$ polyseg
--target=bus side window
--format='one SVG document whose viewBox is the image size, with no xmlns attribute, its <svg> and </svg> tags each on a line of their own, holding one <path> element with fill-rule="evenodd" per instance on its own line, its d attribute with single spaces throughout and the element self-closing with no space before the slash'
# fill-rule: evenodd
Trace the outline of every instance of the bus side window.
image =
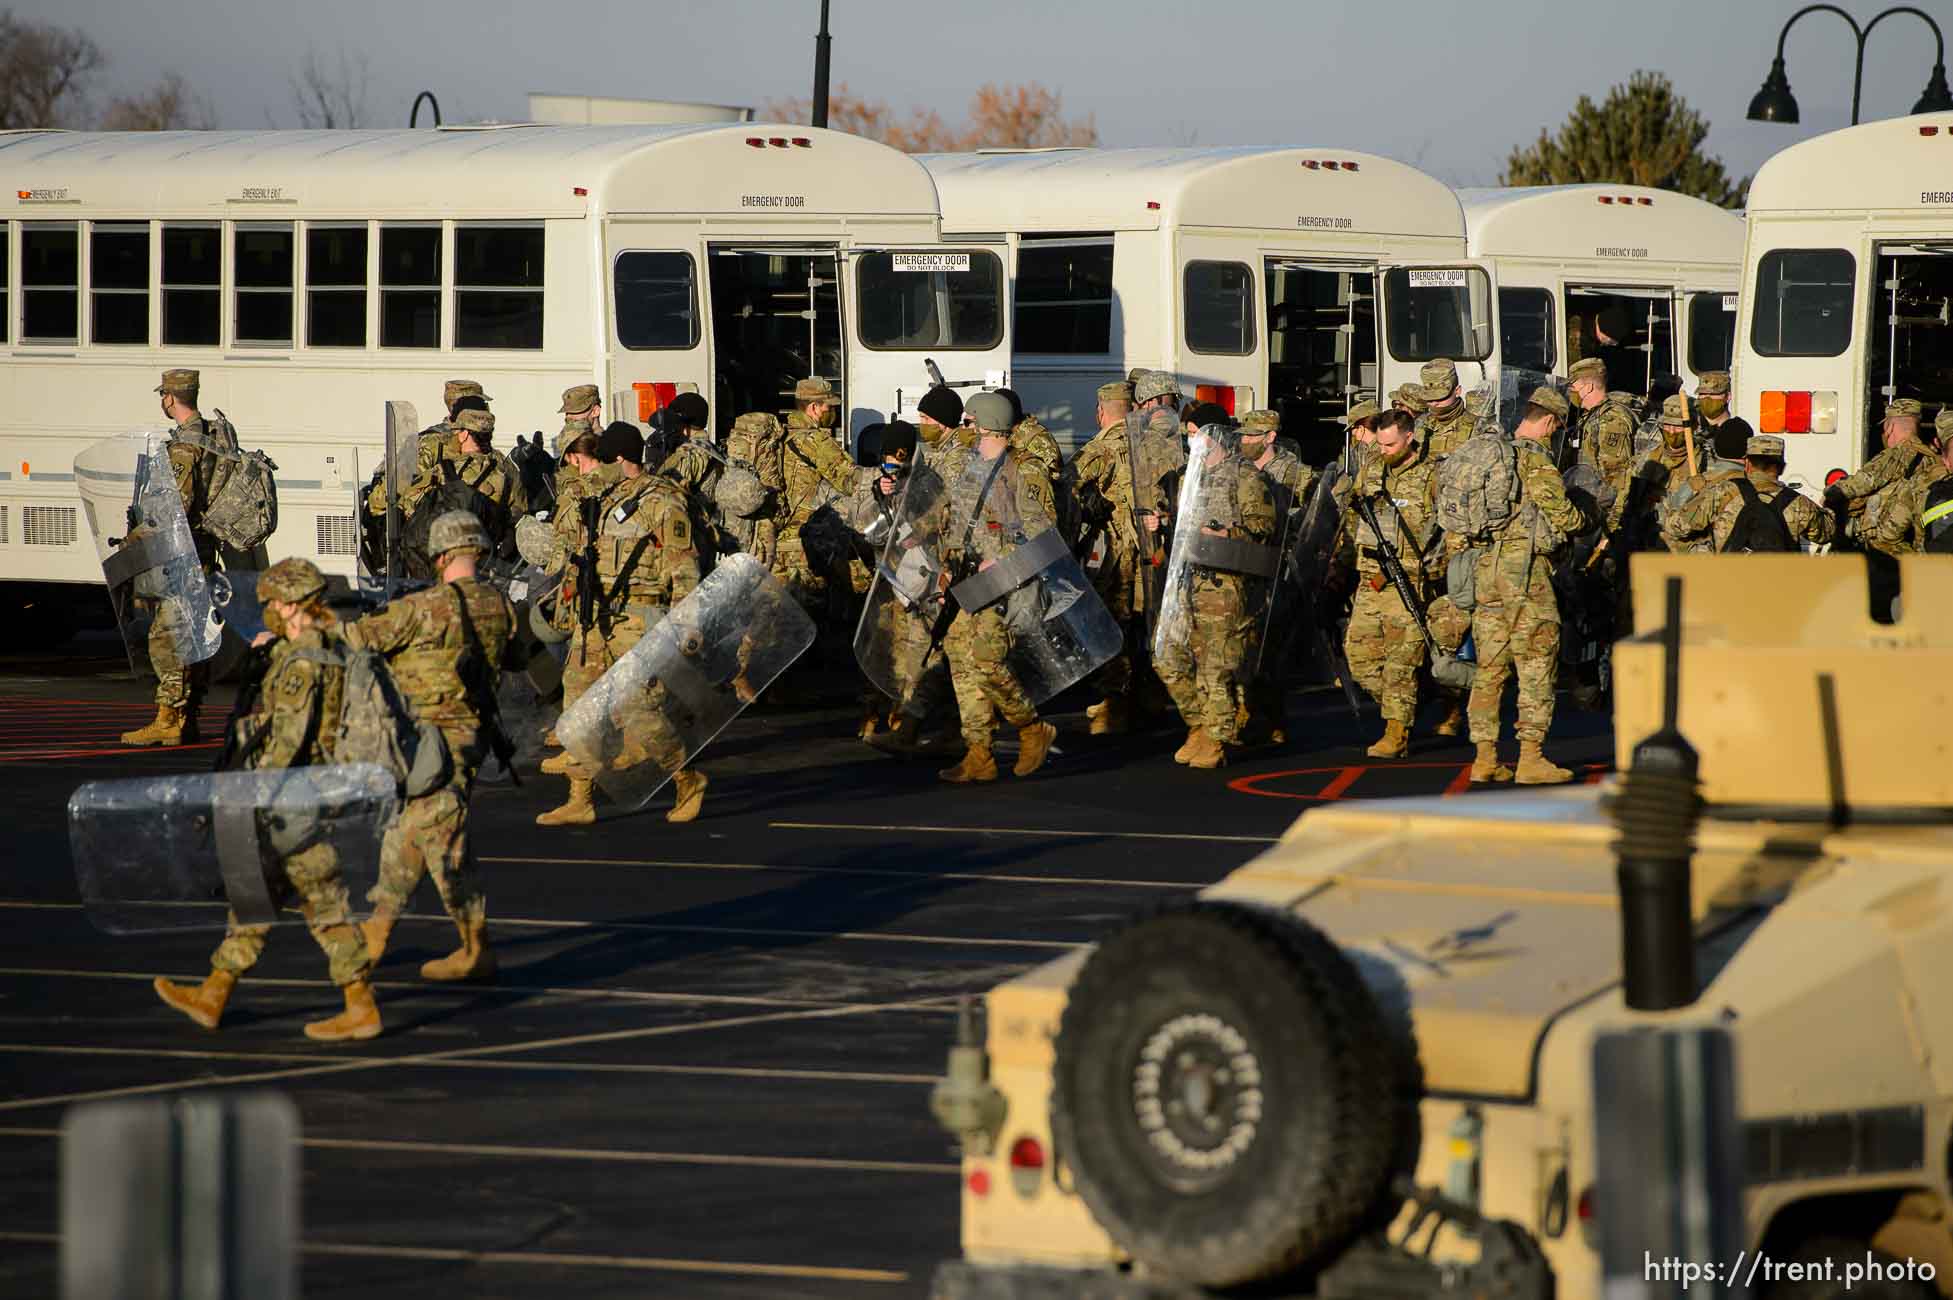
<svg viewBox="0 0 1953 1300">
<path fill-rule="evenodd" d="M 220 340 L 221 288 L 221 228 L 215 224 L 165 224 L 162 232 L 162 341 L 168 346 L 217 346 Z"/>
<path fill-rule="evenodd" d="M 380 284 L 381 302 L 380 343 L 383 348 L 438 348 L 441 343 L 441 291 L 442 229 L 437 225 L 382 225 L 380 232 Z"/>
<path fill-rule="evenodd" d="M 455 348 L 542 349 L 544 345 L 544 229 L 539 225 L 520 226 L 457 224 L 455 231 Z"/>
<path fill-rule="evenodd" d="M 1556 362 L 1554 298 L 1550 290 L 1537 288 L 1502 288 L 1498 291 L 1501 328 L 1501 361 L 1503 365 L 1543 373 L 1552 373 Z"/>
<path fill-rule="evenodd" d="M 1110 236 L 1071 236 L 1035 238 L 1026 236 L 1020 244 L 1015 283 L 1015 351 L 1021 353 L 1079 354 L 1098 355 L 1112 352 L 1111 315 L 1114 245 Z"/>
<path fill-rule="evenodd" d="M 1254 352 L 1256 337 L 1252 299 L 1255 277 L 1248 266 L 1239 263 L 1192 260 L 1184 268 L 1184 326 L 1186 343 L 1191 352 L 1212 354 L 1245 355 Z"/>
<path fill-rule="evenodd" d="M 615 325 L 620 346 L 630 350 L 689 349 L 697 345 L 700 335 L 694 260 L 685 252 L 632 251 L 620 253 L 615 260 L 613 288 Z"/>
<path fill-rule="evenodd" d="M 79 232 L 76 223 L 56 224 L 29 223 L 22 226 L 22 341 L 30 343 L 74 343 L 78 341 L 79 303 Z"/>
<path fill-rule="evenodd" d="M 1732 361 L 1736 320 L 1735 294 L 1716 291 L 1704 291 L 1690 294 L 1688 328 L 1688 369 L 1696 374 L 1730 370 Z"/>
<path fill-rule="evenodd" d="M 149 341 L 149 224 L 96 222 L 91 225 L 89 245 L 90 287 L 90 340 L 97 344 L 146 345 Z"/>
<path fill-rule="evenodd" d="M 1754 295 L 1751 347 L 1760 355 L 1771 357 L 1815 357 L 1840 355 L 1850 346 L 1856 258 L 1844 249 L 1778 249 L 1767 252 L 1759 259 Z"/>
</svg>

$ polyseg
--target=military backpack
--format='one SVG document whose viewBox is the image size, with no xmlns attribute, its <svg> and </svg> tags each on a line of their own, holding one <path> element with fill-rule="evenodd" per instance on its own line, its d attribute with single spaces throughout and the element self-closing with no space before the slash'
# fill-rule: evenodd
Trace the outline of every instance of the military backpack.
<svg viewBox="0 0 1953 1300">
<path fill-rule="evenodd" d="M 1442 461 L 1437 470 L 1438 487 L 1436 505 L 1437 521 L 1445 531 L 1468 541 L 1484 538 L 1511 520 L 1522 497 L 1517 450 L 1510 438 L 1492 427 L 1474 434 Z"/>
<path fill-rule="evenodd" d="M 343 671 L 342 704 L 332 753 L 334 764 L 374 763 L 388 771 L 409 799 L 436 792 L 452 778 L 452 758 L 440 729 L 421 717 L 409 698 L 399 688 L 382 655 L 341 642 L 331 642 L 322 650 L 299 650 L 298 656 L 313 662 L 339 668 Z"/>
<path fill-rule="evenodd" d="M 1800 551 L 1785 520 L 1785 515 L 1796 494 L 1794 489 L 1782 485 L 1772 500 L 1765 502 L 1753 483 L 1746 476 L 1732 480 L 1744 502 L 1720 553 L 1757 553 Z"/>
<path fill-rule="evenodd" d="M 205 423 L 210 435 L 200 444 L 205 503 L 199 529 L 234 551 L 249 552 L 267 541 L 277 527 L 278 512 L 275 477 L 277 465 L 260 450 L 241 451 L 235 431 L 220 409 Z"/>
</svg>

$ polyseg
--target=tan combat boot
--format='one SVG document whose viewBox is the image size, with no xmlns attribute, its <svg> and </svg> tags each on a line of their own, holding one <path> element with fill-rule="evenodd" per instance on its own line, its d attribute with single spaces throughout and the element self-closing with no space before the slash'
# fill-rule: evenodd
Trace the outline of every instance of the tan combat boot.
<svg viewBox="0 0 1953 1300">
<path fill-rule="evenodd" d="M 941 780 L 954 783 L 989 782 L 997 779 L 998 771 L 991 749 L 987 746 L 970 746 L 961 761 L 954 767 L 938 772 Z"/>
<path fill-rule="evenodd" d="M 390 935 L 398 919 L 398 909 L 377 905 L 369 918 L 359 923 L 370 965 L 377 966 L 388 944 Z"/>
<path fill-rule="evenodd" d="M 338 1015 L 325 1020 L 309 1023 L 303 1028 L 306 1037 L 321 1041 L 367 1040 L 378 1036 L 382 1028 L 381 1018 L 369 983 L 362 978 L 343 987 L 345 1009 Z"/>
<path fill-rule="evenodd" d="M 535 824 L 547 826 L 592 824 L 597 819 L 594 804 L 594 783 L 591 779 L 571 777 L 569 783 L 569 792 L 564 804 L 555 809 L 539 814 Z"/>
<path fill-rule="evenodd" d="M 1503 783 L 1513 780 L 1513 770 L 1499 762 L 1496 741 L 1481 741 L 1476 744 L 1476 757 L 1470 773 L 1470 781 L 1474 783 Z"/>
<path fill-rule="evenodd" d="M 1189 729 L 1186 739 L 1173 755 L 1174 760 L 1177 764 L 1186 765 L 1199 742 L 1205 734 L 1204 729 L 1196 726 Z"/>
<path fill-rule="evenodd" d="M 543 760 L 539 766 L 541 772 L 554 775 L 568 775 L 571 768 L 575 766 L 576 760 L 569 751 L 564 750 Z"/>
<path fill-rule="evenodd" d="M 912 757 L 917 753 L 920 727 L 918 720 L 908 716 L 899 714 L 890 720 L 887 730 L 866 740 L 869 745 L 880 752 L 900 757 Z"/>
<path fill-rule="evenodd" d="M 1130 711 L 1126 699 L 1121 696 L 1109 696 L 1086 710 L 1090 719 L 1089 735 L 1125 734 L 1130 729 Z"/>
<path fill-rule="evenodd" d="M 694 820 L 700 811 L 708 780 L 704 773 L 689 769 L 681 769 L 673 775 L 675 805 L 666 815 L 668 823 L 685 823 Z"/>
<path fill-rule="evenodd" d="M 1554 784 L 1568 782 L 1573 776 L 1571 770 L 1558 766 L 1545 757 L 1541 749 L 1541 741 L 1521 741 L 1520 758 L 1515 775 L 1517 784 Z"/>
<path fill-rule="evenodd" d="M 1209 770 L 1224 766 L 1227 758 L 1226 747 L 1213 733 L 1203 729 L 1198 732 L 1197 738 L 1190 749 L 1187 765 L 1196 769 Z"/>
<path fill-rule="evenodd" d="M 153 981 L 154 989 L 166 1004 L 181 1012 L 206 1029 L 216 1029 L 236 981 L 236 974 L 213 969 L 200 986 L 192 987 L 179 984 L 159 977 Z"/>
<path fill-rule="evenodd" d="M 1402 721 L 1388 718 L 1383 736 L 1365 751 L 1368 756 L 1378 758 L 1401 758 L 1407 753 L 1408 729 Z"/>
<path fill-rule="evenodd" d="M 497 969 L 497 962 L 485 943 L 485 921 L 478 919 L 467 922 L 456 921 L 462 946 L 446 957 L 423 963 L 420 973 L 424 979 L 440 982 L 493 979 Z"/>
<path fill-rule="evenodd" d="M 1448 711 L 1435 727 L 1435 734 L 1439 736 L 1454 737 L 1465 733 L 1464 707 L 1462 702 L 1454 697 L 1448 707 Z"/>
<path fill-rule="evenodd" d="M 1044 764 L 1057 735 L 1056 727 L 1039 719 L 1019 729 L 1020 749 L 1019 757 L 1012 770 L 1015 776 L 1027 776 L 1035 772 Z"/>
<path fill-rule="evenodd" d="M 543 747 L 553 749 L 562 747 L 561 742 L 553 725 L 545 733 L 542 739 Z"/>
<path fill-rule="evenodd" d="M 174 745 L 194 743 L 196 739 L 194 719 L 174 707 L 159 705 L 155 719 L 142 728 L 123 734 L 120 739 L 124 745 L 135 746 Z"/>
</svg>

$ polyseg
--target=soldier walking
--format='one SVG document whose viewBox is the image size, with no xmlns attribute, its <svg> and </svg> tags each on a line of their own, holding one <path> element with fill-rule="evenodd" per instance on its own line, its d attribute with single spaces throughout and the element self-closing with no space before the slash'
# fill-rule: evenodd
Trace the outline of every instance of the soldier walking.
<svg viewBox="0 0 1953 1300">
<path fill-rule="evenodd" d="M 382 840 L 379 881 L 369 898 L 374 910 L 362 928 L 371 961 L 378 963 L 392 930 L 424 875 L 432 874 L 439 895 L 461 938 L 456 952 L 421 966 L 423 978 L 444 981 L 492 977 L 496 965 L 485 938 L 485 906 L 478 884 L 479 868 L 466 825 L 475 778 L 493 749 L 507 759 L 514 748 L 501 733 L 495 695 L 513 628 L 514 612 L 505 596 L 476 573 L 492 542 L 478 518 L 464 511 L 452 511 L 435 520 L 427 537 L 440 585 L 402 597 L 346 627 L 347 643 L 385 657 L 395 681 L 422 718 L 440 728 L 453 763 L 450 782 L 432 794 L 408 799 Z"/>
<path fill-rule="evenodd" d="M 1098 388 L 1096 415 L 1099 431 L 1076 455 L 1072 465 L 1073 493 L 1082 528 L 1096 538 L 1102 558 L 1093 576 L 1095 589 L 1127 634 L 1121 649 L 1096 675 L 1101 698 L 1086 709 L 1091 735 L 1122 734 L 1130 728 L 1136 664 L 1143 664 L 1145 633 L 1144 607 L 1149 589 L 1140 572 L 1142 545 L 1137 529 L 1133 497 L 1134 462 L 1128 443 L 1128 416 L 1133 408 L 1132 384 L 1119 380 Z"/>
<path fill-rule="evenodd" d="M 278 562 L 260 576 L 256 588 L 268 629 L 257 640 L 272 647 L 253 711 L 237 721 L 227 752 L 243 770 L 270 770 L 333 764 L 345 671 L 329 648 L 336 635 L 336 619 L 324 603 L 326 578 L 311 562 L 295 557 Z M 327 958 L 330 976 L 345 998 L 342 1014 L 304 1026 L 307 1037 L 322 1041 L 365 1040 L 379 1035 L 382 1024 L 369 981 L 371 963 L 361 929 L 355 925 L 335 847 L 327 838 L 280 859 L 268 882 L 278 903 L 299 902 L 311 935 Z M 211 973 L 195 988 L 159 978 L 152 983 L 161 1000 L 205 1028 L 216 1029 L 239 976 L 254 966 L 264 951 L 269 926 L 240 924 L 232 909 L 226 936 L 211 958 Z"/>
<path fill-rule="evenodd" d="M 1258 648 L 1256 669 L 1247 688 L 1248 717 L 1243 738 L 1279 745 L 1287 740 L 1286 690 L 1289 648 L 1299 610 L 1290 582 L 1291 568 L 1300 558 L 1291 553 L 1302 513 L 1307 509 L 1317 477 L 1315 469 L 1302 461 L 1280 437 L 1280 415 L 1275 410 L 1264 408 L 1246 412 L 1238 424 L 1242 453 L 1268 481 L 1275 508 L 1275 536 L 1285 548 L 1270 597 L 1271 605 L 1264 643 Z"/>
</svg>

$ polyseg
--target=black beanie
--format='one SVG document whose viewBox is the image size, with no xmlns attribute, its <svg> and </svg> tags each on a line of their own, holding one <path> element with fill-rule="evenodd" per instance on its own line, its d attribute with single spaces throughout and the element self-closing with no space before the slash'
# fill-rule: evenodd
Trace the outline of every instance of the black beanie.
<svg viewBox="0 0 1953 1300">
<path fill-rule="evenodd" d="M 962 420 L 964 405 L 959 395 L 947 386 L 938 385 L 933 387 L 917 402 L 917 409 L 940 424 L 952 428 L 958 427 Z"/>
<path fill-rule="evenodd" d="M 897 420 L 884 427 L 880 441 L 880 455 L 884 460 L 897 451 L 905 451 L 913 458 L 918 440 L 918 432 L 915 426 L 907 421 Z"/>
<path fill-rule="evenodd" d="M 708 419 L 708 406 L 704 398 L 696 393 L 683 393 L 677 395 L 668 405 L 669 419 L 690 428 L 705 429 Z"/>
<path fill-rule="evenodd" d="M 1751 426 L 1739 418 L 1732 418 L 1717 426 L 1712 437 L 1713 450 L 1718 457 L 1730 461 L 1741 461 L 1746 457 L 1748 440 L 1752 434 Z"/>
<path fill-rule="evenodd" d="M 464 411 L 473 410 L 488 412 L 489 406 L 485 399 L 478 395 L 471 394 L 458 398 L 450 413 L 450 420 L 457 419 L 460 413 Z"/>
<path fill-rule="evenodd" d="M 616 421 L 608 425 L 601 435 L 598 446 L 598 458 L 606 464 L 622 459 L 641 466 L 643 459 L 644 440 L 640 431 L 631 423 Z"/>
</svg>

